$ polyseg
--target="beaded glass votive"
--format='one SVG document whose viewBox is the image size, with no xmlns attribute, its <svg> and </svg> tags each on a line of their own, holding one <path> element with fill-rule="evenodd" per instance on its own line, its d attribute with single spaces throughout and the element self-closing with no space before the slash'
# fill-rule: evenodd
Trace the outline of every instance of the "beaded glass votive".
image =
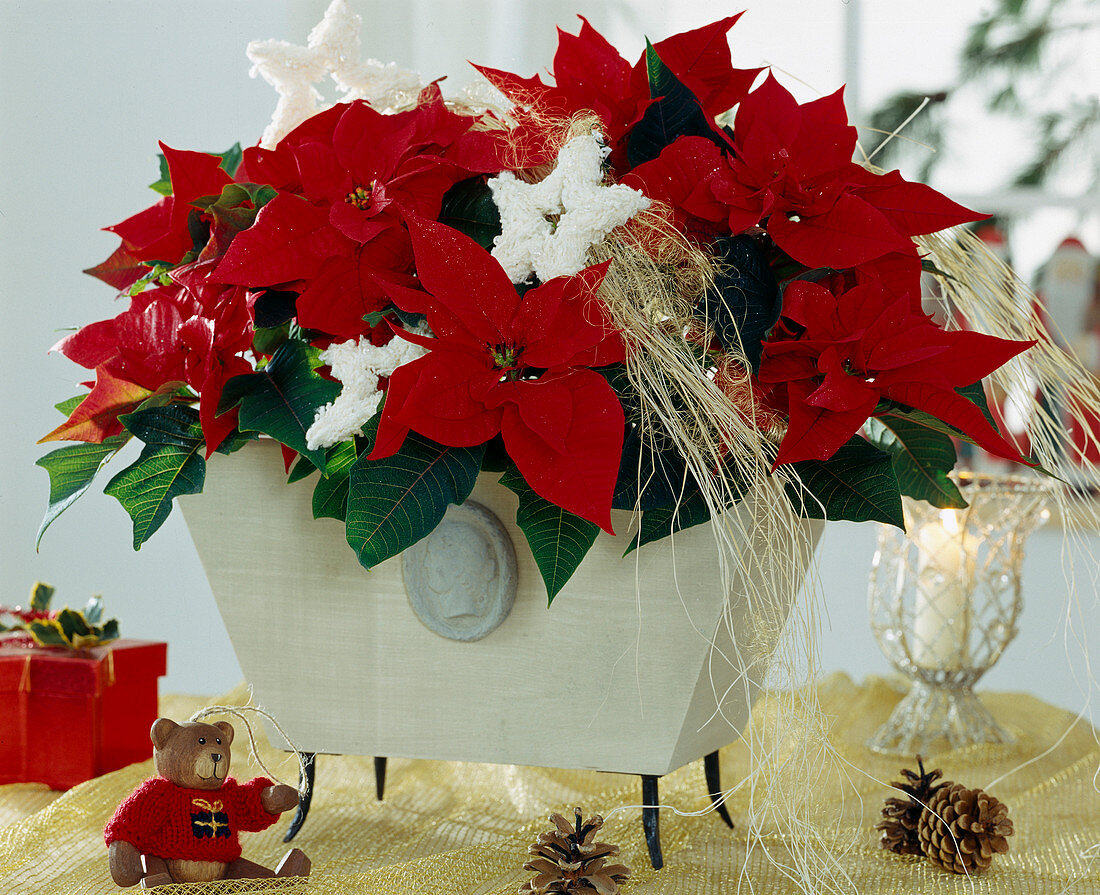
<svg viewBox="0 0 1100 895">
<path fill-rule="evenodd" d="M 976 681 L 993 665 L 1017 632 L 1017 620 L 1022 609 L 1021 570 L 1026 538 L 1050 516 L 1048 505 L 1056 482 L 1032 477 L 959 473 L 956 481 L 969 506 L 964 509 L 939 509 L 921 501 L 904 499 L 907 532 L 884 526 L 880 531 L 870 583 L 870 619 L 877 643 L 894 666 L 913 681 L 909 692 L 867 744 L 874 751 L 912 755 L 978 743 L 1009 743 L 1013 737 L 999 726 L 972 689 Z"/>
</svg>

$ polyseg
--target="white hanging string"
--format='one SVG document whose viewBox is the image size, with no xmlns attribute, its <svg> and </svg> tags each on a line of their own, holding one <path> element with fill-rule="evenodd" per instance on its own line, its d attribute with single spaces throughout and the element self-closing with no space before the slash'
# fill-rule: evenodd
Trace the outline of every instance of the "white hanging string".
<svg viewBox="0 0 1100 895">
<path fill-rule="evenodd" d="M 264 763 L 259 753 L 253 728 L 245 712 L 251 712 L 268 720 L 281 737 L 285 740 L 290 751 L 294 753 L 299 765 L 299 784 L 295 787 L 301 799 L 308 797 L 309 789 L 306 773 L 306 762 L 302 752 L 296 747 L 274 717 L 264 709 L 250 704 L 236 706 L 220 705 L 208 706 L 196 712 L 188 719 L 191 723 L 213 715 L 228 714 L 237 717 L 244 723 L 248 736 L 251 755 L 267 777 L 278 783 L 283 783 Z"/>
</svg>

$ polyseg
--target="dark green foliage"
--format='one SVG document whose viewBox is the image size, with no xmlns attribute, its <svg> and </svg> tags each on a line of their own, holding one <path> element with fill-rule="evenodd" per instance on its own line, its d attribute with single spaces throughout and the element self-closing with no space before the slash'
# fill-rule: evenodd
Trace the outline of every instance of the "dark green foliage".
<svg viewBox="0 0 1100 895">
<path fill-rule="evenodd" d="M 545 585 L 549 605 L 568 581 L 591 547 L 600 531 L 598 526 L 567 511 L 537 494 L 513 465 L 499 480 L 519 497 L 516 523 L 524 533 Z"/>
</svg>

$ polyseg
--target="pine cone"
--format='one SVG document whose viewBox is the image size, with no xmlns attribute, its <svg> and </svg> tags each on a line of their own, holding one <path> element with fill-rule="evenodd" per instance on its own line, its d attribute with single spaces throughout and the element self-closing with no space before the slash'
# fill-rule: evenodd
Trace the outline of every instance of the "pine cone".
<svg viewBox="0 0 1100 895">
<path fill-rule="evenodd" d="M 537 875 L 518 889 L 520 895 L 548 895 L 552 893 L 597 893 L 601 895 L 617 895 L 620 884 L 630 876 L 631 870 L 622 864 L 605 865 L 606 858 L 619 854 L 618 846 L 595 841 L 596 834 L 604 822 L 601 816 L 595 815 L 587 821 L 582 821 L 581 808 L 575 808 L 575 823 L 571 824 L 559 814 L 551 814 L 549 818 L 557 828 L 541 834 L 527 852 L 536 857 L 524 865 L 525 870 L 535 871 Z"/>
<path fill-rule="evenodd" d="M 969 789 L 960 784 L 949 783 L 934 795 L 920 819 L 918 833 L 923 852 L 931 861 L 944 869 L 957 873 L 978 873 L 988 868 L 994 853 L 1006 853 L 1009 849 L 1006 837 L 1013 834 L 1013 823 L 1008 817 L 1008 807 L 979 788 Z"/>
<path fill-rule="evenodd" d="M 895 853 L 919 855 L 923 854 L 917 831 L 920 818 L 924 808 L 947 781 L 935 783 L 942 775 L 942 771 L 938 769 L 926 772 L 920 755 L 916 755 L 918 772 L 903 768 L 900 772 L 905 781 L 892 781 L 890 785 L 906 794 L 906 798 L 893 797 L 886 799 L 882 809 L 883 819 L 875 828 L 882 831 L 881 846 Z"/>
</svg>

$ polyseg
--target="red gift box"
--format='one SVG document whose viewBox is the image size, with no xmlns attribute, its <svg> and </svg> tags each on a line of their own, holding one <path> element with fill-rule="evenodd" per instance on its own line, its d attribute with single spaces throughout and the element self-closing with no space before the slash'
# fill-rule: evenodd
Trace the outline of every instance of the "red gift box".
<svg viewBox="0 0 1100 895">
<path fill-rule="evenodd" d="M 65 789 L 96 776 L 152 757 L 149 729 L 158 715 L 158 678 L 166 673 L 166 644 L 162 642 L 119 640 L 79 653 L 62 650 L 0 644 L 0 784 L 19 782 L 42 782 L 55 789 Z"/>
</svg>

